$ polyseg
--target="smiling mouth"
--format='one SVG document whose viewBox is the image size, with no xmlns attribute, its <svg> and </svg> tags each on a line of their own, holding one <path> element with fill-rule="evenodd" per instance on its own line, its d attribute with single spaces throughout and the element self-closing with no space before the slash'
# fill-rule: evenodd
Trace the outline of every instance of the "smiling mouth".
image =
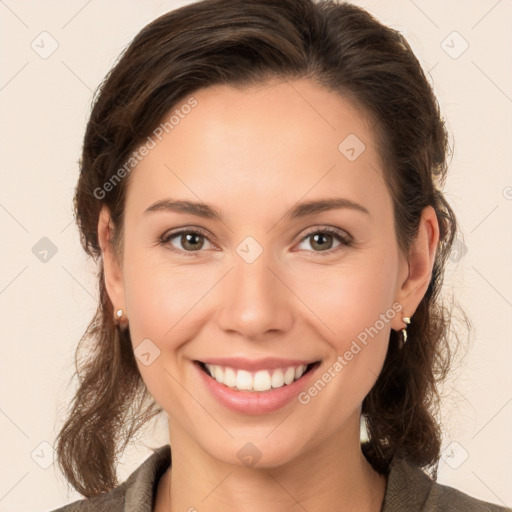
<svg viewBox="0 0 512 512">
<path fill-rule="evenodd" d="M 292 384 L 320 365 L 320 360 L 306 365 L 284 367 L 267 370 L 250 371 L 232 368 L 225 366 L 207 364 L 200 361 L 194 361 L 208 376 L 214 379 L 221 384 L 235 390 L 242 391 L 247 391 L 262 392 L 280 388 Z"/>
</svg>

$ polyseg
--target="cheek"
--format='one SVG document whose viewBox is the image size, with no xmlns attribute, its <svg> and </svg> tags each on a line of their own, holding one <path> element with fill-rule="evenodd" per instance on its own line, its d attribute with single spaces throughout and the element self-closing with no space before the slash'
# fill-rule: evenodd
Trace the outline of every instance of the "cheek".
<svg viewBox="0 0 512 512">
<path fill-rule="evenodd" d="M 310 318 L 322 333 L 322 339 L 329 347 L 329 355 L 327 365 L 330 375 L 325 375 L 326 379 L 332 379 L 333 385 L 328 386 L 332 402 L 339 405 L 338 414 L 343 416 L 345 410 L 353 410 L 364 398 L 375 382 L 381 370 L 386 356 L 392 319 L 399 313 L 393 307 L 397 270 L 397 258 L 391 253 L 386 254 L 366 254 L 358 258 L 347 259 L 344 265 L 328 267 L 321 272 L 314 273 L 314 280 L 303 278 L 297 282 L 298 292 L 313 313 Z M 337 415 L 332 421 L 341 421 Z"/>
<path fill-rule="evenodd" d="M 347 257 L 342 263 L 334 265 L 299 263 L 283 271 L 282 279 L 294 293 L 283 289 L 282 307 L 292 308 L 299 325 L 318 343 L 318 354 L 327 357 L 326 367 L 337 362 L 343 366 L 342 371 L 333 370 L 337 377 L 323 396 L 327 397 L 332 393 L 331 401 L 340 405 L 340 415 L 355 408 L 369 391 L 379 374 L 386 354 L 390 328 L 391 313 L 397 314 L 392 307 L 397 271 L 397 260 L 391 252 L 375 250 Z M 130 318 L 130 331 L 136 354 L 138 345 L 149 339 L 157 348 L 159 355 L 151 365 L 146 366 L 137 359 L 140 372 L 150 392 L 160 404 L 174 403 L 175 407 L 188 399 L 174 380 L 185 381 L 187 369 L 180 363 L 181 348 L 196 337 L 201 327 L 211 319 L 220 304 L 213 299 L 221 300 L 222 294 L 215 293 L 208 298 L 208 293 L 216 287 L 227 268 L 213 264 L 172 265 L 162 260 L 156 261 L 150 251 L 126 251 L 124 264 L 126 303 Z M 343 388 L 343 398 L 335 391 Z M 334 415 L 332 421 L 341 420 Z"/>
<path fill-rule="evenodd" d="M 310 317 L 321 332 L 323 343 L 329 346 L 328 355 L 323 374 L 319 375 L 319 379 L 300 397 L 302 403 L 310 405 L 315 414 L 321 415 L 322 403 L 327 407 L 331 406 L 329 418 L 324 427 L 334 429 L 346 420 L 348 413 L 358 408 L 375 383 L 381 371 L 387 353 L 391 322 L 397 314 L 397 303 L 393 308 L 396 272 L 396 261 L 393 256 L 382 256 L 370 265 L 366 262 L 343 269 L 331 270 L 315 276 L 315 283 L 303 281 L 302 294 L 309 290 L 306 301 L 317 318 Z M 320 400 L 315 400 L 317 395 L 323 396 Z"/>
<path fill-rule="evenodd" d="M 186 374 L 190 369 L 182 365 L 180 358 L 181 350 L 197 333 L 194 329 L 197 325 L 197 316 L 201 309 L 200 299 L 207 293 L 215 281 L 213 275 L 210 284 L 207 277 L 192 266 L 187 268 L 172 266 L 153 259 L 146 255 L 132 251 L 131 255 L 125 258 L 125 294 L 130 324 L 130 333 L 138 367 L 147 388 L 156 401 L 168 411 L 184 414 L 182 407 L 190 398 L 179 383 L 186 381 Z M 150 353 L 149 361 L 142 356 L 145 353 Z"/>
<path fill-rule="evenodd" d="M 181 338 L 176 336 L 187 322 L 187 314 L 193 315 L 194 307 L 211 286 L 208 277 L 204 271 L 199 272 L 193 264 L 186 268 L 147 261 L 131 261 L 128 257 L 126 261 L 125 284 L 125 291 L 127 306 L 130 316 L 132 339 L 135 346 L 141 338 L 166 339 L 170 341 Z"/>
<path fill-rule="evenodd" d="M 360 338 L 376 324 L 383 337 L 389 335 L 389 322 L 382 328 L 381 315 L 395 311 L 391 307 L 396 283 L 397 261 L 392 252 L 373 251 L 365 253 L 355 254 L 339 264 L 332 265 L 300 263 L 284 271 L 283 278 L 293 291 L 286 304 L 286 290 L 283 296 L 283 307 L 294 307 L 293 314 L 298 315 L 324 334 L 329 343 L 341 351 L 345 351 L 353 339 Z M 133 343 L 135 347 L 144 339 L 165 340 L 166 348 L 175 348 L 167 345 L 192 334 L 185 331 L 207 304 L 210 310 L 216 306 L 207 298 L 208 292 L 214 288 L 225 270 L 212 263 L 207 265 L 198 264 L 172 265 L 160 259 L 156 262 L 150 251 L 127 251 L 125 259 L 125 293 Z"/>
<path fill-rule="evenodd" d="M 173 410 L 189 400 L 180 383 L 189 381 L 191 368 L 186 359 L 191 358 L 189 342 L 198 336 L 198 332 L 215 310 L 215 306 L 207 308 L 209 294 L 225 271 L 213 265 L 171 265 L 165 253 L 158 249 L 142 250 L 133 244 L 132 251 L 127 251 L 124 262 L 125 296 L 129 318 L 131 339 L 140 373 L 149 391 L 158 403 L 167 405 L 166 410 Z M 148 365 L 137 355 L 148 352 L 154 357 Z M 175 404 L 172 408 L 168 404 Z"/>
<path fill-rule="evenodd" d="M 387 316 L 386 320 L 391 320 L 396 313 L 392 306 L 395 290 L 397 274 L 397 260 L 394 254 L 376 253 L 350 257 L 342 265 L 321 267 L 314 271 L 310 268 L 308 272 L 304 270 L 298 273 L 293 287 L 323 327 L 322 330 L 331 344 L 342 350 L 346 349 L 347 345 L 361 333 L 377 324 L 377 328 L 383 331 L 382 335 L 386 340 L 390 327 L 389 321 L 385 321 L 385 327 L 379 320 L 383 314 Z"/>
</svg>

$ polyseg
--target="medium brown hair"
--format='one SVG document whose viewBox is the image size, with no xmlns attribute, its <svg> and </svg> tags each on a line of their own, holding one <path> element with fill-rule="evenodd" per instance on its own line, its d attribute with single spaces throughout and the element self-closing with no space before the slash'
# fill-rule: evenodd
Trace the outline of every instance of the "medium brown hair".
<svg viewBox="0 0 512 512">
<path fill-rule="evenodd" d="M 447 134 L 437 101 L 421 67 L 404 37 L 398 32 L 381 24 L 363 9 L 343 2 L 304 0 L 205 0 L 171 11 L 146 26 L 133 40 L 100 86 L 86 130 L 74 203 L 83 249 L 98 262 L 99 307 L 76 350 L 77 389 L 66 420 L 58 436 L 56 449 L 59 465 L 72 486 L 86 497 L 110 490 L 117 485 L 115 462 L 137 430 L 163 410 L 148 393 L 135 362 L 129 331 L 122 331 L 113 323 L 113 306 L 106 292 L 97 227 L 101 207 L 107 205 L 115 228 L 114 249 L 121 255 L 124 205 L 129 176 L 98 198 L 98 193 L 161 122 L 163 116 L 198 89 L 220 84 L 242 87 L 274 80 L 308 79 L 354 102 L 372 121 L 378 140 L 386 180 L 393 202 L 396 236 L 401 251 L 406 254 L 417 233 L 422 210 L 430 204 L 436 211 L 440 230 L 440 240 L 429 285 L 408 329 L 409 342 L 400 348 L 401 332 L 391 331 L 387 356 L 380 376 L 363 403 L 362 410 L 367 423 L 369 441 L 362 446 L 365 454 L 375 469 L 385 473 L 393 456 L 399 455 L 430 471 L 439 459 L 441 438 L 438 417 L 439 396 L 436 384 L 446 375 L 450 359 L 448 343 L 450 311 L 439 298 L 445 265 L 458 227 L 455 216 L 440 190 L 446 178 Z"/>
</svg>

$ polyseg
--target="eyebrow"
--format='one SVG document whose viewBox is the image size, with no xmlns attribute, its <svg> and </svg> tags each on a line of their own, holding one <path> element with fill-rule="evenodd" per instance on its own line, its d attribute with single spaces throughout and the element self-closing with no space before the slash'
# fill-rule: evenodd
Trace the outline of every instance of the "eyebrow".
<svg viewBox="0 0 512 512">
<path fill-rule="evenodd" d="M 291 220 L 322 212 L 334 209 L 339 209 L 346 208 L 361 212 L 367 215 L 370 215 L 369 211 L 363 206 L 346 198 L 335 198 L 333 199 L 324 199 L 300 203 L 292 208 L 285 214 L 283 218 Z M 194 202 L 186 200 L 181 200 L 163 199 L 154 203 L 145 210 L 143 214 L 159 211 L 169 211 L 189 214 L 204 218 L 222 221 L 223 218 L 221 213 L 210 205 L 200 202 Z"/>
</svg>

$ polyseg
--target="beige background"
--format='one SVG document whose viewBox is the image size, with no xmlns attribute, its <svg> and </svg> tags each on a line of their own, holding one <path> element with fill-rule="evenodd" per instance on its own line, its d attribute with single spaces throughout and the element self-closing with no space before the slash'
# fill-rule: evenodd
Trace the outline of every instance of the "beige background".
<svg viewBox="0 0 512 512">
<path fill-rule="evenodd" d="M 1 335 L 0 426 L 1 438 L 0 511 L 47 511 L 81 496 L 68 490 L 52 458 L 52 446 L 71 393 L 74 349 L 95 309 L 96 286 L 93 266 L 83 257 L 72 215 L 72 198 L 82 137 L 93 92 L 124 47 L 146 23 L 186 1 L 22 1 L 8 0 L 0 3 L 2 58 L 0 79 L 1 157 L 0 220 L 3 238 L 2 264 L 0 278 Z M 465 250 L 454 251 L 447 273 L 447 288 L 452 288 L 474 324 L 465 361 L 451 379 L 444 405 L 446 451 L 440 470 L 440 481 L 483 499 L 512 506 L 512 444 L 509 436 L 512 425 L 512 273 L 511 268 L 512 170 L 512 73 L 510 68 L 512 44 L 512 3 L 508 0 L 396 0 L 385 2 L 360 0 L 377 18 L 403 32 L 431 76 L 456 147 L 446 190 L 463 229 Z M 143 445 L 129 448 L 119 472 L 123 480 L 150 452 Z M 148 446 L 159 446 L 167 442 L 165 417 L 141 439 Z M 31 252 L 43 236 L 51 240 L 57 252 L 44 263 Z M 31 41 L 43 53 L 42 36 L 46 52 L 58 43 L 56 51 L 45 59 L 31 47 Z"/>
</svg>

